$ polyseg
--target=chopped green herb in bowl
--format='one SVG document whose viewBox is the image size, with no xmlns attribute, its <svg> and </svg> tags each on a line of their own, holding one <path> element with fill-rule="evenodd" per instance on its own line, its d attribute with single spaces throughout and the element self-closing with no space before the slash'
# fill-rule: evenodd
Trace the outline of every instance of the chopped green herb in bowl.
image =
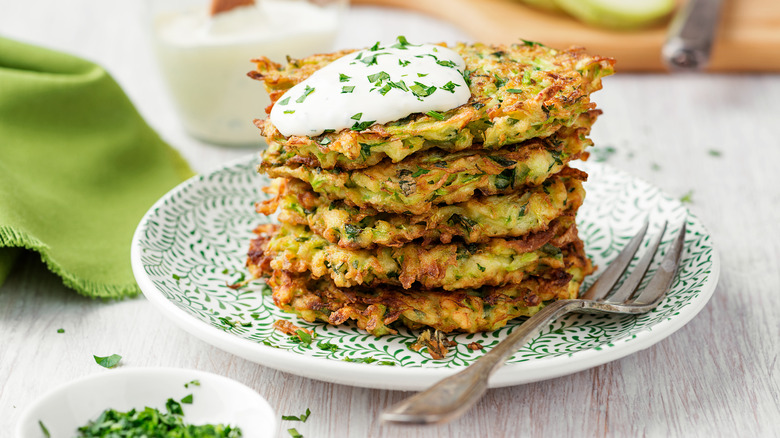
<svg viewBox="0 0 780 438">
<path fill-rule="evenodd" d="M 143 437 L 148 438 L 231 438 L 242 437 L 241 429 L 230 425 L 216 424 L 194 425 L 185 423 L 183 417 L 183 410 L 181 404 L 173 399 L 169 398 L 166 403 L 166 412 L 162 412 L 155 408 L 146 407 L 142 410 L 132 409 L 126 412 L 122 412 L 112 409 L 105 410 L 97 418 L 78 428 L 78 438 L 139 438 Z M 187 403 L 192 403 L 192 395 L 188 395 L 183 401 Z"/>
</svg>

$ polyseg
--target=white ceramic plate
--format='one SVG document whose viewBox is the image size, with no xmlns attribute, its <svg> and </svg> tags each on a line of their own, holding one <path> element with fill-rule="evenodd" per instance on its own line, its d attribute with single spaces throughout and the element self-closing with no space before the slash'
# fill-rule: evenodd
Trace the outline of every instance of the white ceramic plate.
<svg viewBox="0 0 780 438">
<path fill-rule="evenodd" d="M 168 368 L 130 368 L 108 370 L 63 385 L 47 393 L 32 404 L 22 415 L 16 430 L 16 438 L 40 438 L 44 436 L 39 421 L 43 423 L 53 438 L 69 438 L 76 436 L 77 428 L 95 419 L 105 410 L 110 408 L 123 412 L 134 408 L 140 410 L 147 406 L 166 412 L 165 403 L 170 397 L 177 401 L 192 393 L 192 404 L 181 403 L 184 413 L 183 420 L 189 424 L 225 424 L 241 428 L 244 437 L 272 438 L 276 429 L 276 416 L 267 401 L 256 392 L 246 386 L 228 378 L 214 374 L 195 370 Z M 196 379 L 200 385 L 188 384 Z"/>
<path fill-rule="evenodd" d="M 407 348 L 417 335 L 403 328 L 398 334 L 375 338 L 352 325 L 334 326 L 306 322 L 277 309 L 259 281 L 237 291 L 226 286 L 244 278 L 246 253 L 254 226 L 270 220 L 254 212 L 254 203 L 267 196 L 260 190 L 269 180 L 255 172 L 256 157 L 249 157 L 211 173 L 189 179 L 159 200 L 141 221 L 132 244 L 133 271 L 145 296 L 166 316 L 193 335 L 224 350 L 270 367 L 320 380 L 365 387 L 411 390 L 425 388 L 435 381 L 465 367 L 506 336 L 521 320 L 491 333 L 463 334 L 451 338 L 459 344 L 441 361 Z M 560 319 L 514 355 L 490 380 L 491 387 L 514 385 L 569 374 L 611 361 L 648 347 L 679 329 L 699 312 L 714 291 L 720 266 L 707 230 L 681 203 L 648 184 L 605 165 L 583 163 L 580 167 L 590 173 L 585 203 L 578 213 L 579 232 L 593 261 L 605 267 L 649 216 L 651 232 L 659 230 L 664 219 L 671 223 L 661 247 L 664 251 L 684 219 L 688 225 L 680 273 L 666 299 L 654 311 L 637 317 L 573 314 Z M 300 326 L 315 330 L 318 337 L 311 346 L 293 342 L 290 337 L 274 330 L 271 324 L 278 319 L 287 319 Z M 477 340 L 487 347 L 480 351 L 469 350 L 465 345 Z M 334 349 L 318 349 L 317 341 L 338 346 Z M 346 360 L 367 359 L 373 363 L 351 363 Z"/>
</svg>

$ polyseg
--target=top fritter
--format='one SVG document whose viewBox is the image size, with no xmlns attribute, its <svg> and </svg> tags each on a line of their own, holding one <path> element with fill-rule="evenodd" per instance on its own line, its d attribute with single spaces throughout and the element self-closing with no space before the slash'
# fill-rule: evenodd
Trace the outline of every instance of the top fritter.
<svg viewBox="0 0 780 438">
<path fill-rule="evenodd" d="M 536 43 L 526 42 L 509 46 L 470 45 L 458 44 L 449 50 L 433 45 L 433 53 L 424 56 L 410 49 L 410 57 L 425 59 L 454 71 L 462 77 L 470 92 L 466 102 L 450 109 L 413 113 L 383 124 L 376 123 L 359 112 L 334 101 L 325 111 L 345 111 L 354 124 L 341 130 L 327 130 L 317 135 L 283 135 L 270 119 L 256 121 L 277 156 L 295 156 L 306 161 L 310 167 L 353 169 L 371 166 L 388 156 L 395 163 L 418 151 L 436 147 L 450 152 L 474 147 L 492 149 L 538 137 L 546 137 L 575 122 L 579 115 L 595 107 L 588 95 L 601 88 L 601 78 L 613 73 L 614 59 L 586 55 L 581 49 L 555 50 Z M 293 60 L 284 67 L 265 58 L 256 59 L 257 69 L 249 75 L 264 82 L 273 102 L 267 111 L 293 97 L 294 102 L 303 101 L 316 93 L 312 86 L 295 95 L 280 100 L 284 93 L 334 61 L 374 69 L 366 72 L 365 82 L 376 87 L 370 90 L 380 97 L 394 93 L 403 93 L 421 99 L 434 95 L 448 96 L 460 92 L 458 82 L 450 80 L 438 85 L 410 70 L 408 75 L 402 74 L 405 60 L 399 57 L 395 72 L 375 69 L 384 54 L 397 47 L 418 48 L 401 37 L 395 45 L 384 47 L 378 45 L 360 52 L 345 51 Z M 340 93 L 348 94 L 355 91 L 354 77 L 333 69 L 331 81 L 341 83 Z M 459 55 L 463 63 L 436 52 L 436 48 Z"/>
</svg>

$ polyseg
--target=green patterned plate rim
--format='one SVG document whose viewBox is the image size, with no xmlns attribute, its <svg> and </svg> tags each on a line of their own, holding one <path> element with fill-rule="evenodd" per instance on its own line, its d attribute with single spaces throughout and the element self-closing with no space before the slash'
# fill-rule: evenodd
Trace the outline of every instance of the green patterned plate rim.
<svg viewBox="0 0 780 438">
<path fill-rule="evenodd" d="M 408 390 L 422 389 L 472 363 L 521 323 L 522 319 L 494 332 L 450 336 L 457 344 L 443 360 L 433 360 L 426 354 L 410 350 L 407 345 L 417 339 L 414 332 L 403 329 L 396 335 L 375 338 L 352 325 L 336 326 L 306 322 L 275 307 L 264 283 L 256 279 L 238 290 L 227 286 L 244 279 L 246 252 L 253 228 L 268 219 L 254 211 L 254 203 L 268 196 L 262 190 L 268 179 L 256 173 L 257 156 L 253 155 L 182 183 L 159 200 L 142 219 L 133 238 L 131 255 L 134 274 L 146 298 L 172 321 L 191 334 L 219 348 L 265 366 L 324 381 L 373 388 Z M 612 361 L 655 344 L 690 321 L 705 306 L 716 286 L 720 264 L 710 236 L 700 221 L 680 202 L 651 185 L 614 168 L 598 163 L 582 163 L 579 167 L 589 173 L 586 201 L 578 213 L 578 224 L 588 255 L 604 268 L 649 217 L 650 233 L 659 231 L 664 220 L 670 224 L 661 245 L 664 252 L 684 220 L 687 225 L 683 258 L 677 279 L 664 301 L 654 311 L 638 316 L 571 314 L 554 322 L 530 343 L 519 350 L 490 380 L 491 387 L 510 386 L 569 374 Z M 309 346 L 273 329 L 272 323 L 281 318 L 316 332 L 316 338 Z M 486 347 L 474 352 L 465 346 L 475 340 Z M 586 287 L 596 278 L 592 275 L 582 287 Z"/>
</svg>

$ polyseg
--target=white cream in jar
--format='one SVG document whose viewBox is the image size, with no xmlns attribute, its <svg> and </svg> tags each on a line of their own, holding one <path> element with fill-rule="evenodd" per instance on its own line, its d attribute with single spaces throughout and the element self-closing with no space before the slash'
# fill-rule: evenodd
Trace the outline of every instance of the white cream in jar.
<svg viewBox="0 0 780 438">
<path fill-rule="evenodd" d="M 253 124 L 253 118 L 265 118 L 265 107 L 271 103 L 262 84 L 247 77 L 247 72 L 255 68 L 250 59 L 265 56 L 277 62 L 284 62 L 286 56 L 299 57 L 330 50 L 338 28 L 338 6 L 320 7 L 305 1 L 287 0 L 264 0 L 256 6 L 247 6 L 210 16 L 206 7 L 174 13 L 161 14 L 154 19 L 155 48 L 158 60 L 185 129 L 194 136 L 209 142 L 228 145 L 257 144 L 263 140 L 259 131 Z"/>
</svg>

